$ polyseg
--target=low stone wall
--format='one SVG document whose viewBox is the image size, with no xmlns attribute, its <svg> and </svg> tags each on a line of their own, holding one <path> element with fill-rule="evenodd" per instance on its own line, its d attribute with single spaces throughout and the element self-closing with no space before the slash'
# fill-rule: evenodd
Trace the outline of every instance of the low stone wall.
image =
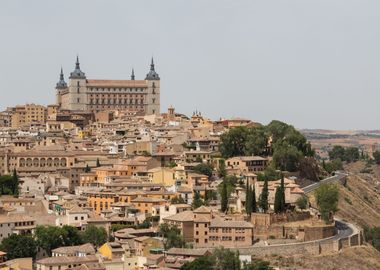
<svg viewBox="0 0 380 270">
<path fill-rule="evenodd" d="M 273 255 L 273 254 L 285 256 L 299 255 L 303 255 L 307 254 L 312 255 L 331 254 L 333 252 L 337 252 L 344 248 L 360 245 L 362 244 L 362 236 L 361 232 L 360 232 L 348 237 L 336 240 L 332 239 L 328 239 L 321 241 L 317 241 L 291 244 L 287 245 L 259 246 L 254 246 L 247 248 L 238 248 L 240 255 L 251 255 L 258 256 Z"/>
</svg>

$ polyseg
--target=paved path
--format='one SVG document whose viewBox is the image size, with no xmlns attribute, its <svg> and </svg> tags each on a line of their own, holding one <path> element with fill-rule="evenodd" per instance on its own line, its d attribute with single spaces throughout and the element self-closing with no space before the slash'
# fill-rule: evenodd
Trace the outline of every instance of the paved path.
<svg viewBox="0 0 380 270">
<path fill-rule="evenodd" d="M 309 193 L 313 191 L 317 188 L 323 183 L 330 183 L 337 182 L 341 180 L 347 176 L 347 174 L 345 173 L 340 172 L 336 172 L 336 174 L 335 175 L 324 179 L 320 181 L 310 185 L 303 188 L 303 190 L 305 193 Z"/>
</svg>

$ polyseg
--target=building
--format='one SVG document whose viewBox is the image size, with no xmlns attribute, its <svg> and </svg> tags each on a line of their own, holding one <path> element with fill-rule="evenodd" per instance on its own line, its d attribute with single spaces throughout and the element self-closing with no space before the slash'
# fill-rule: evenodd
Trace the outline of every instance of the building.
<svg viewBox="0 0 380 270">
<path fill-rule="evenodd" d="M 56 102 L 61 110 L 80 111 L 90 111 L 95 113 L 100 111 L 111 110 L 126 110 L 142 112 L 147 115 L 156 114 L 157 116 L 160 112 L 160 76 L 156 73 L 154 63 L 152 58 L 150 69 L 144 80 L 135 80 L 134 70 L 132 70 L 131 80 L 103 80 L 87 79 L 85 73 L 80 69 L 80 65 L 78 57 L 77 58 L 74 71 L 70 73 L 68 85 L 64 79 L 64 75 L 61 68 L 60 79 L 56 86 Z"/>
<path fill-rule="evenodd" d="M 9 237 L 12 234 L 24 235 L 25 234 L 31 234 L 34 230 L 36 228 L 35 219 L 31 217 L 22 215 L 18 215 L 6 216 L 2 215 L 1 217 L 0 215 L 0 242 L 5 238 Z"/>
<path fill-rule="evenodd" d="M 11 127 L 16 129 L 21 127 L 25 125 L 29 125 L 33 123 L 37 123 L 41 124 L 45 123 L 47 115 L 47 110 L 45 106 L 34 104 L 26 104 L 24 105 L 18 105 L 14 107 L 7 108 L 8 113 L 9 111 L 10 117 L 10 125 Z"/>
</svg>

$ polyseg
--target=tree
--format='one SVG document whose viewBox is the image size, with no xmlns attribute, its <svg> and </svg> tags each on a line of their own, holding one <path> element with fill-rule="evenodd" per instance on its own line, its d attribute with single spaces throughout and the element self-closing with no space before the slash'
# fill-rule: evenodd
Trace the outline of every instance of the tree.
<svg viewBox="0 0 380 270">
<path fill-rule="evenodd" d="M 380 227 L 375 227 L 371 228 L 367 226 L 365 226 L 364 229 L 364 233 L 366 241 L 373 245 L 379 252 L 380 250 Z"/>
<path fill-rule="evenodd" d="M 216 263 L 215 264 L 215 269 L 230 270 L 241 270 L 239 256 L 239 252 L 235 252 L 229 249 L 225 249 L 222 247 L 223 248 L 218 248 L 214 250 L 213 255 L 215 258 Z"/>
<path fill-rule="evenodd" d="M 272 163 L 268 166 L 267 166 L 263 172 L 259 172 L 257 177 L 258 181 L 264 181 L 266 178 L 268 181 L 275 180 L 276 180 L 280 178 L 281 176 L 281 172 L 274 167 L 273 163 Z"/>
<path fill-rule="evenodd" d="M 331 151 L 329 151 L 329 159 L 332 160 L 336 159 L 345 160 L 345 148 L 342 146 L 338 145 L 334 145 Z"/>
<path fill-rule="evenodd" d="M 222 135 L 220 139 L 220 146 L 219 148 L 221 153 L 223 157 L 227 158 L 235 156 L 239 156 L 244 155 L 248 130 L 246 127 L 234 127 L 236 128 L 232 128 L 227 132 Z"/>
<path fill-rule="evenodd" d="M 222 212 L 226 212 L 228 208 L 228 197 L 227 184 L 225 179 L 224 179 L 222 184 L 221 201 L 221 210 Z"/>
<path fill-rule="evenodd" d="M 282 170 L 293 172 L 297 170 L 299 166 L 300 161 L 303 155 L 295 146 L 291 145 L 285 141 L 280 140 L 275 143 L 274 146 L 273 163 L 276 168 Z"/>
<path fill-rule="evenodd" d="M 253 186 L 251 190 L 251 195 L 252 193 L 251 197 L 252 207 L 252 212 L 255 212 L 253 213 L 257 212 L 257 207 L 256 198 L 255 187 Z"/>
<path fill-rule="evenodd" d="M 63 245 L 66 246 L 71 246 L 83 244 L 83 242 L 81 238 L 80 231 L 75 227 L 67 225 L 65 225 L 62 227 L 62 231 L 61 236 L 63 241 Z"/>
<path fill-rule="evenodd" d="M 225 161 L 224 159 L 220 159 L 219 162 L 218 174 L 220 178 L 225 178 L 227 174 L 226 170 Z"/>
<path fill-rule="evenodd" d="M 281 195 L 282 197 L 282 192 L 281 187 L 277 187 L 276 190 L 275 194 L 274 207 L 274 212 L 277 213 L 281 213 L 282 211 L 282 200 Z"/>
<path fill-rule="evenodd" d="M 378 151 L 376 151 L 373 153 L 374 161 L 375 159 L 376 164 L 380 165 L 380 151 L 376 150 Z"/>
<path fill-rule="evenodd" d="M 268 180 L 265 180 L 264 183 L 263 187 L 262 192 L 259 199 L 259 205 L 261 209 L 264 213 L 266 213 L 268 209 L 268 198 L 269 194 L 268 187 Z"/>
<path fill-rule="evenodd" d="M 343 165 L 341 160 L 339 159 L 335 159 L 329 162 L 325 162 L 324 168 L 326 171 L 327 172 L 331 174 L 333 172 L 338 170 L 342 170 L 343 169 Z"/>
<path fill-rule="evenodd" d="M 101 165 L 99 159 L 100 158 L 97 158 L 96 163 L 96 167 L 100 167 Z"/>
<path fill-rule="evenodd" d="M 216 259 L 212 256 L 202 256 L 197 258 L 191 262 L 186 263 L 179 269 L 182 270 L 214 270 L 215 260 Z"/>
<path fill-rule="evenodd" d="M 19 258 L 33 257 L 34 258 L 37 252 L 37 245 L 35 241 L 32 236 L 28 235 L 20 235 L 12 234 L 8 237 L 3 239 L 1 243 L 0 248 L 3 251 L 7 253 L 7 257 L 9 260 Z"/>
<path fill-rule="evenodd" d="M 91 169 L 87 163 L 85 170 L 83 171 L 86 173 L 88 173 L 92 170 Z"/>
<path fill-rule="evenodd" d="M 350 162 L 354 162 L 359 160 L 360 159 L 360 155 L 359 150 L 357 147 L 347 147 L 345 150 L 345 161 Z"/>
<path fill-rule="evenodd" d="M 15 168 L 13 169 L 12 182 L 12 189 L 13 195 L 18 195 L 19 193 L 19 179 Z"/>
<path fill-rule="evenodd" d="M 299 209 L 303 209 L 302 210 L 307 208 L 308 202 L 306 197 L 304 196 L 299 197 L 296 201 L 296 204 Z"/>
<path fill-rule="evenodd" d="M 197 173 L 206 175 L 210 178 L 212 176 L 213 172 L 213 167 L 211 165 L 203 163 L 196 165 L 193 170 Z"/>
<path fill-rule="evenodd" d="M 198 191 L 193 192 L 195 193 L 194 196 L 192 204 L 192 209 L 195 209 L 203 205 L 204 205 L 204 201 L 202 200 Z"/>
<path fill-rule="evenodd" d="M 260 127 L 249 128 L 247 132 L 246 143 L 245 142 L 244 154 L 247 155 L 261 155 L 266 154 L 268 143 L 269 138 L 265 127 L 263 126 L 258 126 Z"/>
<path fill-rule="evenodd" d="M 251 187 L 248 182 L 248 180 L 247 179 L 246 188 L 246 202 L 245 200 L 246 211 L 247 215 L 251 215 L 252 211 L 252 196 Z"/>
<path fill-rule="evenodd" d="M 83 242 L 92 244 L 96 247 L 99 247 L 107 241 L 107 234 L 106 230 L 102 227 L 97 227 L 93 225 L 89 225 L 83 233 L 82 231 L 82 236 Z"/>
<path fill-rule="evenodd" d="M 317 161 L 314 157 L 301 157 L 298 168 L 299 170 L 299 174 L 300 178 L 305 178 L 314 181 L 319 181 L 319 175 L 321 174 L 320 169 L 319 163 Z"/>
<path fill-rule="evenodd" d="M 182 196 L 178 195 L 180 196 L 177 196 L 171 199 L 171 204 L 184 204 L 186 203 L 184 199 L 183 200 Z"/>
<path fill-rule="evenodd" d="M 53 226 L 37 226 L 35 232 L 35 236 L 37 243 L 37 245 L 43 249 L 50 255 L 52 250 L 59 247 L 64 246 L 65 240 L 63 239 L 67 237 L 63 236 L 64 232 L 61 227 Z"/>
<path fill-rule="evenodd" d="M 271 267 L 269 262 L 264 261 L 260 260 L 256 260 L 249 263 L 244 263 L 242 270 L 273 270 L 275 269 Z"/>
<path fill-rule="evenodd" d="M 181 234 L 181 230 L 177 227 L 173 225 L 169 225 L 165 223 L 164 223 L 160 225 L 159 229 L 159 233 L 164 239 L 164 246 L 166 250 L 167 250 L 174 247 L 181 248 L 185 246 L 185 242 L 182 237 Z"/>
<path fill-rule="evenodd" d="M 337 206 L 339 198 L 339 190 L 338 186 L 334 184 L 330 184 L 326 183 L 327 184 L 321 184 L 314 192 L 315 198 L 322 218 L 325 222 L 326 224 L 331 223 L 330 214 L 334 213 L 338 210 Z"/>
</svg>

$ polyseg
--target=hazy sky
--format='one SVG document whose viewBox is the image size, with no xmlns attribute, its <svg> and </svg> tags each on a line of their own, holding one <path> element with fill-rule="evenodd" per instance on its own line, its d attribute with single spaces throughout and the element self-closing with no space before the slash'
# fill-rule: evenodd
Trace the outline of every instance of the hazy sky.
<svg viewBox="0 0 380 270">
<path fill-rule="evenodd" d="M 68 73 L 74 69 L 75 56 L 79 54 L 82 69 L 88 78 L 101 79 L 129 79 L 131 68 L 134 67 L 137 79 L 143 79 L 148 70 L 151 56 L 155 58 L 156 70 L 161 77 L 161 106 L 163 111 L 171 104 L 180 112 L 190 114 L 196 109 L 215 120 L 221 117 L 243 117 L 264 123 L 277 119 L 288 122 L 300 128 L 361 129 L 379 129 L 380 105 L 380 1 L 351 0 L 289 0 L 285 1 L 191 0 L 113 1 L 109 0 L 21 1 L 0 1 L 0 110 L 13 105 L 29 102 L 52 104 L 55 99 L 55 87 L 62 64 L 67 81 Z"/>
</svg>

